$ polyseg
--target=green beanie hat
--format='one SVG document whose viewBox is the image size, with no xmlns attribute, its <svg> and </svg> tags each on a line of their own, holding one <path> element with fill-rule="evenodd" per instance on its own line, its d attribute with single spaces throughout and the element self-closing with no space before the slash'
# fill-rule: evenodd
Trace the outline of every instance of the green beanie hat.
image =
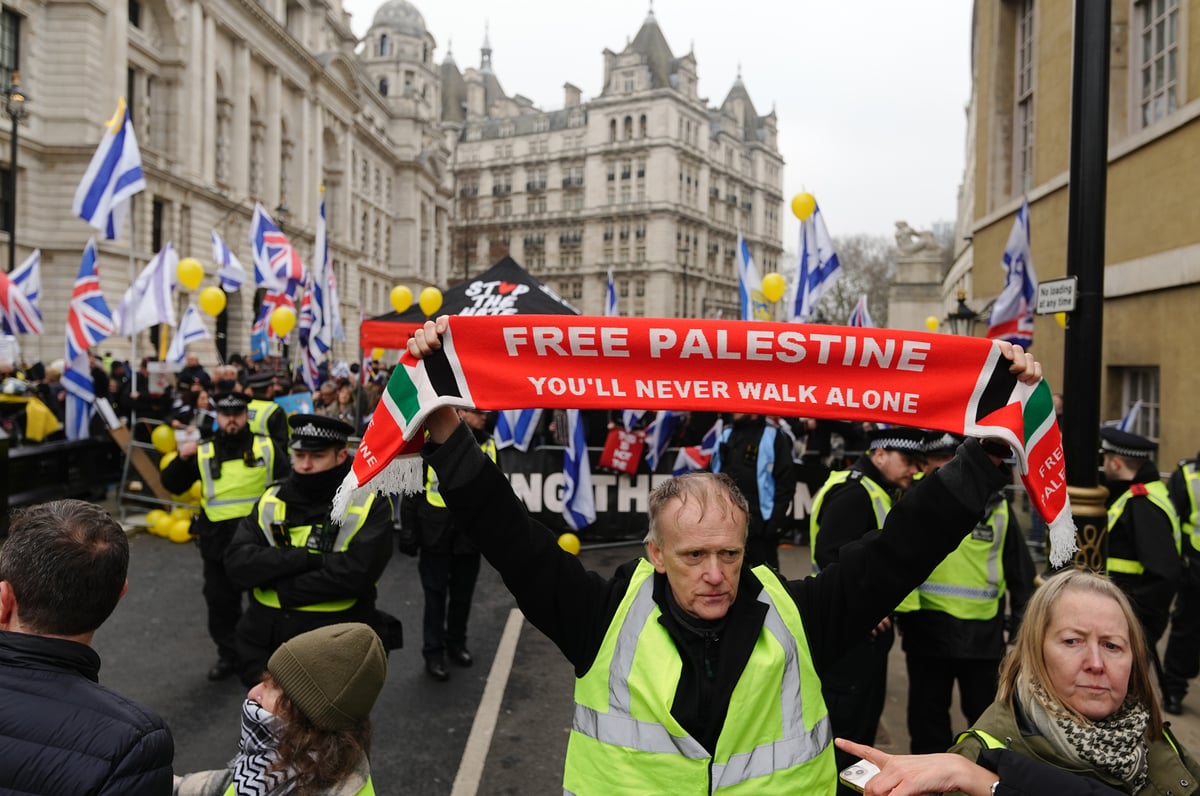
<svg viewBox="0 0 1200 796">
<path fill-rule="evenodd" d="M 348 730 L 367 718 L 386 678 L 386 653 L 380 639 L 370 627 L 361 623 L 342 623 L 319 628 L 299 635 L 282 644 L 269 659 L 267 668 L 277 684 L 293 704 L 319 728 L 327 730 Z"/>
</svg>

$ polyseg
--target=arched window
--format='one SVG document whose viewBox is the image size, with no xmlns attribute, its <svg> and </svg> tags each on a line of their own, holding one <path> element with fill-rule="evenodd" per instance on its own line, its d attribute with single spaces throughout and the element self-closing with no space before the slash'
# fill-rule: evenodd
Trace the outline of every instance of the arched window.
<svg viewBox="0 0 1200 796">
<path fill-rule="evenodd" d="M 386 56 L 390 55 L 390 43 L 388 34 L 384 33 L 380 35 L 379 42 L 379 56 Z"/>
<path fill-rule="evenodd" d="M 610 125 L 609 136 L 610 142 L 615 142 L 617 139 L 617 121 L 614 119 L 610 121 Z"/>
<path fill-rule="evenodd" d="M 633 122 L 631 116 L 625 116 L 623 128 L 624 130 L 624 140 L 631 140 L 633 133 Z"/>
<path fill-rule="evenodd" d="M 647 135 L 647 118 L 645 114 L 642 114 L 639 119 L 639 137 L 644 139 Z"/>
<path fill-rule="evenodd" d="M 381 95 L 385 97 L 388 96 L 389 87 L 389 83 L 388 78 L 384 77 L 379 80 L 379 91 Z"/>
</svg>

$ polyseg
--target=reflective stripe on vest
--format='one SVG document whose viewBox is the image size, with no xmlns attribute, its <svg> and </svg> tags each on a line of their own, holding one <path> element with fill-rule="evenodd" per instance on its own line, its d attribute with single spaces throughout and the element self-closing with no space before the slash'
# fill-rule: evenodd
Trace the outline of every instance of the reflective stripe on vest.
<svg viewBox="0 0 1200 796">
<path fill-rule="evenodd" d="M 999 612 L 1000 598 L 1006 587 L 1003 565 L 1003 550 L 1009 519 L 1008 502 L 1001 499 L 993 508 L 986 520 L 978 524 L 971 534 L 963 539 L 957 548 L 944 559 L 916 591 L 916 607 L 909 607 L 914 602 L 907 598 L 898 610 L 928 610 L 939 611 L 963 620 L 990 620 Z"/>
<path fill-rule="evenodd" d="M 1171 522 L 1176 552 L 1181 554 L 1181 529 L 1178 515 L 1171 503 L 1166 485 L 1159 481 L 1153 481 L 1141 485 L 1146 488 L 1145 496 L 1156 506 L 1162 510 Z M 1143 563 L 1137 560 L 1110 557 L 1107 560 L 1106 567 L 1108 572 L 1135 575 L 1143 574 L 1145 570 Z M 1116 525 L 1123 513 L 1127 503 L 1134 494 L 1131 486 L 1110 507 L 1107 512 L 1108 527 L 1110 532 Z"/>
<path fill-rule="evenodd" d="M 247 408 L 248 420 L 248 426 L 254 434 L 263 435 L 269 435 L 268 426 L 268 421 L 277 411 L 281 411 L 281 407 L 272 400 L 253 399 L 248 402 Z"/>
<path fill-rule="evenodd" d="M 1007 748 L 1005 743 L 991 735 L 981 730 L 973 728 L 962 733 L 956 738 L 956 744 L 961 742 L 969 737 L 973 737 L 977 739 L 985 749 L 1003 749 Z"/>
<path fill-rule="evenodd" d="M 373 787 L 373 780 L 369 777 L 366 783 L 360 790 L 356 792 L 355 796 L 376 796 L 376 792 Z M 236 785 L 236 781 L 229 785 L 227 789 L 224 791 L 223 796 L 237 796 Z"/>
<path fill-rule="evenodd" d="M 763 587 L 758 599 L 768 607 L 755 648 L 731 695 L 728 712 L 713 757 L 670 714 L 682 667 L 679 652 L 666 629 L 658 621 L 661 611 L 653 599 L 654 568 L 644 560 L 638 565 L 590 670 L 576 681 L 576 708 L 564 775 L 564 793 L 613 793 L 632 792 L 752 794 L 833 794 L 837 786 L 829 720 L 797 608 L 779 578 L 762 566 L 752 571 Z"/>
<path fill-rule="evenodd" d="M 1197 462 L 1184 462 L 1181 467 L 1189 499 L 1189 515 L 1185 518 L 1181 518 L 1182 530 L 1188 537 L 1193 548 L 1200 551 L 1200 496 L 1200 468 L 1197 467 Z"/>
<path fill-rule="evenodd" d="M 446 505 L 439 489 L 439 481 L 435 471 L 426 464 L 425 498 L 429 505 L 442 508 Z M 486 453 L 493 462 L 497 462 L 497 447 L 493 438 L 489 437 L 486 441 L 480 444 L 480 448 Z"/>
<path fill-rule="evenodd" d="M 214 522 L 249 516 L 255 502 L 263 492 L 270 481 L 274 468 L 274 448 L 269 438 L 256 436 L 252 440 L 251 449 L 254 459 L 254 466 L 247 466 L 244 458 L 228 459 L 220 463 L 220 479 L 213 480 L 212 469 L 215 458 L 215 447 L 212 441 L 203 442 L 197 449 L 198 463 L 202 488 L 201 505 L 207 518 Z"/>
<path fill-rule="evenodd" d="M 759 508 L 763 521 L 770 520 L 774 510 L 776 485 L 774 476 L 776 428 L 770 425 L 765 425 L 759 442 L 756 460 L 755 479 L 759 500 Z M 718 444 L 714 450 L 711 470 L 715 473 L 722 472 L 720 445 L 727 442 L 733 431 L 733 427 L 727 427 L 722 430 Z"/>
<path fill-rule="evenodd" d="M 816 539 L 820 529 L 818 518 L 826 496 L 832 488 L 850 479 L 852 470 L 833 471 L 814 499 L 809 517 L 810 527 L 810 550 L 816 550 Z M 866 491 L 871 501 L 875 516 L 877 528 L 882 528 L 887 515 L 892 507 L 892 500 L 886 491 L 867 476 L 863 475 L 858 482 Z M 819 573 L 819 566 L 814 557 L 812 564 L 813 574 Z"/>
<path fill-rule="evenodd" d="M 344 552 L 365 522 L 375 498 L 375 492 L 368 492 L 353 499 L 340 526 L 332 548 L 336 552 Z M 264 494 L 259 503 L 258 518 L 259 528 L 270 547 L 278 547 L 271 529 L 272 524 L 285 522 L 286 516 L 286 504 L 277 497 L 279 486 L 273 486 Z M 291 610 L 314 612 L 333 612 L 347 610 L 357 604 L 357 597 L 333 600 L 305 606 L 295 606 Z M 287 528 L 292 547 L 304 549 L 313 526 L 306 525 Z M 257 587 L 253 591 L 254 598 L 264 606 L 281 609 L 278 593 L 272 589 Z"/>
</svg>

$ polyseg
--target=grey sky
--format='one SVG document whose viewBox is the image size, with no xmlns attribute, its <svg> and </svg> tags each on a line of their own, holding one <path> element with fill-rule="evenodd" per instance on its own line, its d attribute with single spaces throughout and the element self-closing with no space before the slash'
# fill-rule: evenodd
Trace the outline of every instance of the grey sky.
<svg viewBox="0 0 1200 796">
<path fill-rule="evenodd" d="M 814 193 L 832 235 L 863 233 L 891 235 L 897 219 L 919 228 L 954 218 L 964 159 L 965 111 L 970 92 L 970 3 L 965 0 L 797 0 L 791 2 L 692 0 L 655 0 L 654 14 L 675 55 L 695 50 L 702 94 L 710 105 L 720 105 L 739 72 L 760 114 L 777 108 L 780 146 L 785 162 L 784 201 L 803 189 Z M 413 0 L 437 43 L 436 60 L 442 62 L 449 46 L 460 69 L 476 66 L 487 20 L 495 71 L 508 95 L 523 94 L 545 111 L 563 107 L 562 84 L 568 81 L 582 88 L 585 100 L 598 95 L 603 77 L 602 49 L 620 51 L 641 26 L 650 7 L 648 0 L 609 0 L 602 4 L 562 0 Z M 381 0 L 345 0 L 356 34 L 364 35 Z M 798 225 L 788 209 L 783 244 L 796 249 Z"/>
</svg>

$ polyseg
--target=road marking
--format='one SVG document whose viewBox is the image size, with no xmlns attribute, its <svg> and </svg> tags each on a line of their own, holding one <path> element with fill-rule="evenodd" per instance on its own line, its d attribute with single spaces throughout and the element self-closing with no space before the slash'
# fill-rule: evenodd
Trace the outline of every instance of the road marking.
<svg viewBox="0 0 1200 796">
<path fill-rule="evenodd" d="M 515 608 L 510 610 L 472 727 L 465 746 L 459 768 L 452 787 L 451 796 L 476 796 L 500 712 L 503 697 L 511 672 L 524 616 Z"/>
</svg>

